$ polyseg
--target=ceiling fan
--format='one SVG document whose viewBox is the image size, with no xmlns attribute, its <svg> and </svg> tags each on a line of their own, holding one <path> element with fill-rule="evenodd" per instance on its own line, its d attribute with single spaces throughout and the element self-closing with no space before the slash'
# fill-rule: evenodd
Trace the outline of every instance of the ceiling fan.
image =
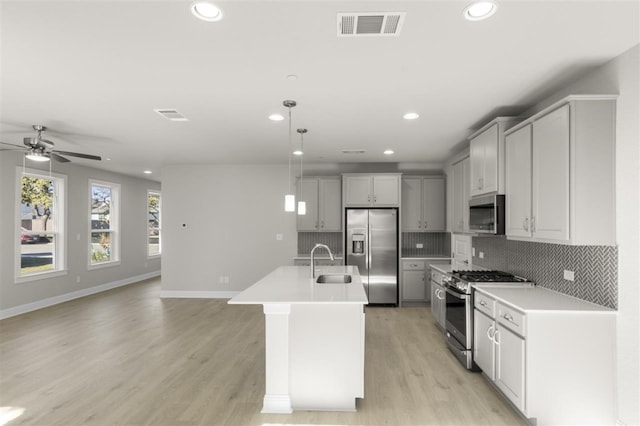
<svg viewBox="0 0 640 426">
<path fill-rule="evenodd" d="M 31 160 L 40 162 L 52 160 L 64 163 L 72 161 L 62 155 L 94 160 L 101 160 L 101 157 L 93 155 L 66 151 L 55 150 L 53 142 L 42 137 L 42 132 L 46 131 L 48 127 L 41 125 L 33 125 L 32 127 L 36 132 L 35 137 L 25 137 L 23 140 L 25 147 L 18 145 L 2 142 L 0 144 L 16 147 L 25 150 L 25 157 Z"/>
</svg>

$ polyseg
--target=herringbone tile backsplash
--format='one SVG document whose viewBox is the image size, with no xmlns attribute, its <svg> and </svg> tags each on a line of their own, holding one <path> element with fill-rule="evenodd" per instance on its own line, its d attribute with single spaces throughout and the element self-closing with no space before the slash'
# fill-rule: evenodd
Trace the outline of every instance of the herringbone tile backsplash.
<svg viewBox="0 0 640 426">
<path fill-rule="evenodd" d="M 471 263 L 482 267 L 506 271 L 534 281 L 537 285 L 613 309 L 617 309 L 618 280 L 617 276 L 618 252 L 616 246 L 575 246 L 517 241 L 512 241 L 502 237 L 473 237 L 472 242 L 476 254 Z M 565 280 L 563 276 L 564 270 L 574 271 L 575 275 L 573 282 Z M 481 250 L 484 254 L 484 259 L 478 258 Z"/>
</svg>

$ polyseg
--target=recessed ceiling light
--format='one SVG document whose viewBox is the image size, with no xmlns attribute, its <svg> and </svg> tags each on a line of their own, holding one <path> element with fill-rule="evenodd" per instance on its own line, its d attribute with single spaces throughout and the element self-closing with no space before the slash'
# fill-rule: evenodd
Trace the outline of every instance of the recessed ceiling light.
<svg viewBox="0 0 640 426">
<path fill-rule="evenodd" d="M 291 75 L 287 75 L 287 79 L 291 81 L 297 80 L 298 78 L 298 76 L 294 74 L 289 74 Z"/>
<path fill-rule="evenodd" d="M 407 120 L 413 120 L 419 118 L 419 114 L 411 112 L 409 113 L 404 114 L 403 118 Z"/>
<path fill-rule="evenodd" d="M 278 114 L 271 114 L 268 118 L 273 121 L 280 121 L 284 120 L 284 117 L 282 115 Z"/>
<path fill-rule="evenodd" d="M 142 173 L 147 174 L 152 174 L 152 171 L 148 170 L 146 170 Z"/>
<path fill-rule="evenodd" d="M 394 151 L 390 149 L 388 149 L 384 151 L 384 154 L 387 155 L 393 155 L 394 153 Z"/>
<path fill-rule="evenodd" d="M 303 155 L 303 152 L 299 150 L 295 150 L 297 151 L 293 151 L 293 155 L 299 156 Z"/>
<path fill-rule="evenodd" d="M 213 4 L 206 1 L 199 0 L 191 3 L 191 11 L 193 15 L 202 20 L 210 22 L 215 22 L 221 20 L 223 17 L 222 11 L 218 7 Z"/>
<path fill-rule="evenodd" d="M 497 8 L 497 4 L 495 1 L 487 0 L 477 1 L 471 4 L 465 8 L 463 13 L 465 18 L 472 21 L 476 21 L 485 19 L 491 16 L 496 12 Z"/>
</svg>

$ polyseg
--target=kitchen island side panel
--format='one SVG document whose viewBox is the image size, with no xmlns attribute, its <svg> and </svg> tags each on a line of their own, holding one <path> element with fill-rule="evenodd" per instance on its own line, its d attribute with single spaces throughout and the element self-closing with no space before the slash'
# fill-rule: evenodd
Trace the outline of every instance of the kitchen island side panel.
<svg viewBox="0 0 640 426">
<path fill-rule="evenodd" d="M 322 410 L 355 411 L 356 398 L 362 398 L 364 385 L 364 320 L 363 305 L 353 305 L 301 304 L 291 306 L 289 326 L 290 337 L 289 341 L 290 385 L 291 405 L 294 410 Z"/>
</svg>

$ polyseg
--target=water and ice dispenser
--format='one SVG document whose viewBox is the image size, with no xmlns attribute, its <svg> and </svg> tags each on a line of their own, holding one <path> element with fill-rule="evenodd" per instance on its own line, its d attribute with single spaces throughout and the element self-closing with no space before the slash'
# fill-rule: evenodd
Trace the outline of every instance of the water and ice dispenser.
<svg viewBox="0 0 640 426">
<path fill-rule="evenodd" d="M 352 254 L 357 255 L 365 255 L 365 233 L 359 233 L 353 232 L 351 239 L 351 249 Z"/>
</svg>

